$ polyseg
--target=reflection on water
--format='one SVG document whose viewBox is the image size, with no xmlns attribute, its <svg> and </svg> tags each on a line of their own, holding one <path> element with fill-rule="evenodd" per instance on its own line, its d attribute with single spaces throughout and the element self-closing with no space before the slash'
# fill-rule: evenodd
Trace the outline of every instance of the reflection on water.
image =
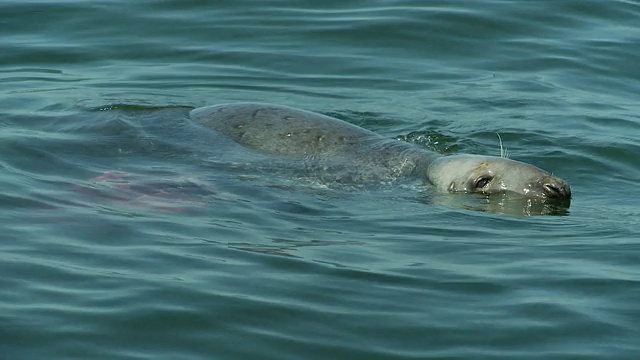
<svg viewBox="0 0 640 360">
<path fill-rule="evenodd" d="M 314 247 L 363 245 L 365 242 L 357 241 L 338 241 L 316 240 L 302 241 L 291 239 L 276 238 L 271 239 L 271 243 L 257 243 L 253 242 L 239 243 L 233 243 L 229 244 L 230 247 L 240 250 L 265 254 L 276 255 L 290 257 L 296 257 L 295 252 L 302 248 L 310 247 Z"/>
<path fill-rule="evenodd" d="M 513 216 L 538 216 L 542 215 L 557 216 L 565 216 L 569 215 L 570 200 L 544 200 L 527 198 L 521 195 L 513 193 L 497 193 L 488 195 L 482 194 L 459 194 L 435 193 L 421 197 L 421 201 L 425 203 L 439 205 L 476 211 L 501 214 Z"/>
</svg>

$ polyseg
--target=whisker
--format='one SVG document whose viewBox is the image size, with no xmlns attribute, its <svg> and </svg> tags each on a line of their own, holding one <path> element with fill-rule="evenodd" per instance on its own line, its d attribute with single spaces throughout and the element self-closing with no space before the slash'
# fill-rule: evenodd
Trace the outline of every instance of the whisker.
<svg viewBox="0 0 640 360">
<path fill-rule="evenodd" d="M 503 145 L 501 137 L 499 133 L 496 133 L 499 139 L 500 151 L 500 157 L 504 158 L 508 158 L 509 156 L 508 150 L 507 149 L 503 147 Z"/>
</svg>

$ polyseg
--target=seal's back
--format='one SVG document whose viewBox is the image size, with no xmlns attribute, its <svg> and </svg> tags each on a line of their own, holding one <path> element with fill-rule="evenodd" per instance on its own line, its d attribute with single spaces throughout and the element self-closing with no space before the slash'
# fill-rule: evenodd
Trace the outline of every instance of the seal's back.
<svg viewBox="0 0 640 360">
<path fill-rule="evenodd" d="M 228 137 L 244 146 L 260 152 L 282 155 L 314 155 L 343 153 L 351 148 L 359 148 L 367 141 L 373 139 L 380 139 L 380 135 L 341 120 L 320 114 L 278 105 L 254 103 L 236 103 L 198 108 L 191 111 L 190 116 L 194 121 L 212 129 Z"/>
</svg>

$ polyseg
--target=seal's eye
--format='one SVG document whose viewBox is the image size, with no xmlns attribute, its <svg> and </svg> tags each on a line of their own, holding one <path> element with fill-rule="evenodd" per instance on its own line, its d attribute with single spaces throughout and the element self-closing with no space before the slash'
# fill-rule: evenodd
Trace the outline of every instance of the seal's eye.
<svg viewBox="0 0 640 360">
<path fill-rule="evenodd" d="M 483 188 L 491 182 L 492 178 L 493 177 L 487 176 L 482 176 L 475 180 L 475 187 L 478 189 Z"/>
</svg>

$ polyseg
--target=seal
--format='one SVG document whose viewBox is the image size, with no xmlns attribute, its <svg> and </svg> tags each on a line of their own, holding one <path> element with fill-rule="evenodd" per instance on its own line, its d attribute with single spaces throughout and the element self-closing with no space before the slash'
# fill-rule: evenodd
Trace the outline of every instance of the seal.
<svg viewBox="0 0 640 360">
<path fill-rule="evenodd" d="M 550 199 L 567 200 L 571 199 L 571 190 L 568 183 L 535 166 L 503 157 L 462 154 L 446 156 L 400 140 L 388 139 L 371 131 L 332 117 L 286 106 L 257 103 L 235 103 L 196 108 L 190 112 L 191 120 L 212 129 L 245 147 L 261 153 L 319 160 L 340 157 L 351 159 L 350 163 L 396 178 L 414 176 L 432 184 L 439 191 L 455 193 L 517 193 L 529 198 L 546 200 Z"/>
</svg>

